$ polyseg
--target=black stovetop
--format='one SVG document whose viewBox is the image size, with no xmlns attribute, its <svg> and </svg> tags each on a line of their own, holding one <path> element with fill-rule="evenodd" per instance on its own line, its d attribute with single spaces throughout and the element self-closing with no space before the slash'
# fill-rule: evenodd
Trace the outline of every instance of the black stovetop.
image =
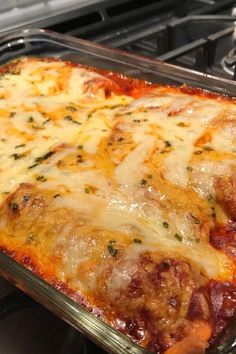
<svg viewBox="0 0 236 354">
<path fill-rule="evenodd" d="M 112 47 L 118 47 L 128 51 L 152 57 L 205 72 L 229 78 L 236 78 L 235 72 L 236 54 L 235 46 L 236 34 L 235 28 L 236 14 L 236 1 L 224 0 L 124 0 L 106 0 L 60 16 L 49 20 L 34 22 L 33 27 L 42 27 L 99 42 Z M 0 278 L 0 354 L 100 354 L 105 353 L 71 327 L 5 281 Z"/>
</svg>

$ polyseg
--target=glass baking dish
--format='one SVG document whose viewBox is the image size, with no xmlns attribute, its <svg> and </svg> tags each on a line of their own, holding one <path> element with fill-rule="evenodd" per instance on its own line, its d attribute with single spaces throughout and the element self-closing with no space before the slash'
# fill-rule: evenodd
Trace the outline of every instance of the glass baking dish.
<svg viewBox="0 0 236 354">
<path fill-rule="evenodd" d="M 33 56 L 54 57 L 121 73 L 130 76 L 158 83 L 175 85 L 186 84 L 193 87 L 198 87 L 233 97 L 236 97 L 236 82 L 208 75 L 150 59 L 117 50 L 107 48 L 97 44 L 60 34 L 43 30 L 29 29 L 0 38 L 0 61 L 1 65 L 20 56 Z M 4 253 L 0 252 L 0 274 L 63 319 L 82 332 L 90 339 L 110 353 L 119 354 L 146 354 L 150 352 L 136 345 L 127 338 L 106 324 L 62 293 L 19 264 Z M 228 354 L 236 353 L 236 318 L 233 318 L 226 329 L 217 340 L 214 346 L 207 351 L 208 354 Z"/>
</svg>

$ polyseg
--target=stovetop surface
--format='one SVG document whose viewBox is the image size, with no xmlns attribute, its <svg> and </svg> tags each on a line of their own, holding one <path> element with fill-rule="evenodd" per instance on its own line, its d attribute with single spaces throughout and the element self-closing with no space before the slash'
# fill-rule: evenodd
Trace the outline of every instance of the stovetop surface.
<svg viewBox="0 0 236 354">
<path fill-rule="evenodd" d="M 205 72 L 229 78 L 236 78 L 235 72 L 236 54 L 235 46 L 236 34 L 235 26 L 236 20 L 236 1 L 224 0 L 128 0 L 106 0 L 92 5 L 86 6 L 78 11 L 69 12 L 50 21 L 36 21 L 30 26 L 47 28 L 59 32 L 66 33 L 102 43 L 112 47 L 118 47 L 128 51 L 152 57 Z M 19 291 L 0 277 L 0 354 L 104 354 L 104 352 L 89 341 L 80 333 Z"/>
</svg>

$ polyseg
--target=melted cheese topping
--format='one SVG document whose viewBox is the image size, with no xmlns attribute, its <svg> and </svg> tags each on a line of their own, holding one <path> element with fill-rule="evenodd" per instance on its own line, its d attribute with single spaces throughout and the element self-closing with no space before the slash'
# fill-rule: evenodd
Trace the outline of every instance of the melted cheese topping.
<svg viewBox="0 0 236 354">
<path fill-rule="evenodd" d="M 212 247 L 209 242 L 209 234 L 218 216 L 212 213 L 212 206 L 209 196 L 215 196 L 215 177 L 220 176 L 230 176 L 236 163 L 235 158 L 236 147 L 235 128 L 236 107 L 233 103 L 194 95 L 190 96 L 179 91 L 162 87 L 149 89 L 146 94 L 137 99 L 114 90 L 110 79 L 85 68 L 75 67 L 63 62 L 26 59 L 16 63 L 17 72 L 13 75 L 10 71 L 0 77 L 0 197 L 2 202 L 6 199 L 6 195 L 15 191 L 21 183 L 32 183 L 40 189 L 60 194 L 53 202 L 56 207 L 75 210 L 82 215 L 88 227 L 106 231 L 112 239 L 121 235 L 129 240 L 138 237 L 143 240 L 137 253 L 135 244 L 129 246 L 129 254 L 136 259 L 141 252 L 148 250 L 164 252 L 196 264 L 207 277 L 220 280 L 231 279 L 235 270 L 230 257 Z M 57 243 L 65 246 L 64 259 L 65 264 L 60 277 L 72 277 L 77 266 L 89 258 L 83 251 L 85 246 L 67 245 L 65 228 Z M 111 94 L 106 94 L 106 87 L 111 87 Z M 2 221 L 0 227 L 5 229 Z"/>
</svg>

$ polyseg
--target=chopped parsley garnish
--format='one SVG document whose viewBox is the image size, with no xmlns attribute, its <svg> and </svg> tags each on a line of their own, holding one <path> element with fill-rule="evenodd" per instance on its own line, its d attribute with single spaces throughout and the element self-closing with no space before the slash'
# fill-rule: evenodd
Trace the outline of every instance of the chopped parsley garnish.
<svg viewBox="0 0 236 354">
<path fill-rule="evenodd" d="M 84 161 L 82 155 L 78 154 L 80 155 L 77 155 L 77 161 L 75 162 L 80 163 Z"/>
<path fill-rule="evenodd" d="M 98 188 L 92 185 L 85 185 L 84 190 L 85 193 L 90 194 L 94 194 L 97 190 Z"/>
<path fill-rule="evenodd" d="M 178 125 L 177 126 L 181 127 L 185 127 L 185 123 L 184 122 L 180 122 L 176 124 Z"/>
<path fill-rule="evenodd" d="M 171 147 L 171 143 L 169 141 L 165 141 L 165 146 L 167 147 Z"/>
<path fill-rule="evenodd" d="M 64 118 L 64 119 L 72 122 L 73 123 L 80 125 L 83 124 L 81 122 L 74 120 L 72 116 L 70 115 L 66 115 Z"/>
<path fill-rule="evenodd" d="M 19 208 L 19 205 L 15 202 L 10 202 L 9 207 L 12 211 L 16 212 Z"/>
<path fill-rule="evenodd" d="M 83 149 L 83 145 L 78 145 L 78 149 Z"/>
<path fill-rule="evenodd" d="M 40 175 L 36 177 L 36 181 L 37 180 L 41 182 L 43 182 L 47 181 L 47 179 L 44 175 Z"/>
<path fill-rule="evenodd" d="M 77 108 L 73 106 L 67 106 L 66 109 L 72 112 L 78 111 L 77 110 Z"/>
<path fill-rule="evenodd" d="M 134 243 L 141 244 L 142 242 L 142 240 L 137 238 L 134 238 L 133 241 Z"/>
<path fill-rule="evenodd" d="M 192 172 L 193 170 L 194 169 L 190 166 L 186 166 L 188 167 L 186 168 L 188 172 Z"/>
<path fill-rule="evenodd" d="M 36 130 L 41 130 L 45 129 L 41 126 L 38 126 L 34 124 L 33 126 L 32 124 L 32 128 Z"/>
<path fill-rule="evenodd" d="M 25 194 L 27 195 L 23 195 L 23 201 L 26 202 L 30 199 L 30 195 Z"/>
<path fill-rule="evenodd" d="M 194 224 L 199 225 L 201 222 L 199 219 L 192 214 L 190 212 L 190 215 L 193 220 Z"/>
<path fill-rule="evenodd" d="M 141 121 L 140 119 L 133 119 L 133 122 L 138 123 L 142 122 Z"/>
<path fill-rule="evenodd" d="M 193 153 L 196 155 L 201 155 L 202 153 L 202 151 L 200 150 L 198 150 Z"/>
<path fill-rule="evenodd" d="M 114 245 L 116 242 L 115 240 L 111 240 L 108 245 L 107 248 L 109 252 L 112 257 L 116 257 L 117 253 L 118 253 L 118 249 L 115 248 Z"/>
<path fill-rule="evenodd" d="M 143 179 L 141 181 L 141 186 L 145 186 L 147 184 L 147 180 Z"/>
<path fill-rule="evenodd" d="M 36 235 L 32 234 L 29 234 L 26 241 L 26 244 L 30 244 L 35 241 L 36 241 L 37 238 Z"/>
<path fill-rule="evenodd" d="M 36 163 L 34 164 L 29 166 L 28 169 L 31 169 L 39 165 L 40 164 Z"/>
<path fill-rule="evenodd" d="M 28 119 L 28 123 L 29 121 L 30 123 L 34 122 L 34 119 L 31 115 Z"/>
<path fill-rule="evenodd" d="M 180 234 L 176 233 L 175 233 L 174 237 L 179 241 L 182 242 L 182 236 Z"/>
<path fill-rule="evenodd" d="M 65 120 L 72 121 L 73 119 L 71 115 L 66 115 L 64 118 Z"/>
<path fill-rule="evenodd" d="M 15 153 L 9 156 L 14 158 L 14 160 L 17 160 L 24 157 L 25 156 L 22 152 L 22 154 Z"/>
<path fill-rule="evenodd" d="M 44 125 L 48 123 L 51 119 L 50 118 L 46 120 L 43 122 Z"/>
<path fill-rule="evenodd" d="M 54 151 L 50 151 L 41 156 L 36 158 L 35 161 L 36 163 L 40 163 L 41 162 L 48 159 L 49 158 L 55 153 Z"/>
<path fill-rule="evenodd" d="M 167 229 L 168 227 L 169 229 L 169 225 L 168 222 L 164 221 L 165 222 L 162 222 L 163 227 Z"/>
<path fill-rule="evenodd" d="M 27 145 L 23 143 L 23 144 L 16 145 L 15 148 L 17 149 L 18 148 L 25 147 Z"/>
<path fill-rule="evenodd" d="M 82 125 L 82 123 L 78 121 L 75 120 L 71 121 L 75 124 Z"/>
<path fill-rule="evenodd" d="M 84 190 L 85 193 L 88 194 L 91 192 L 90 189 L 91 188 L 85 187 Z"/>
<path fill-rule="evenodd" d="M 203 149 L 207 151 L 214 151 L 214 149 L 213 148 L 208 146 L 204 146 Z"/>
<path fill-rule="evenodd" d="M 210 194 L 207 196 L 207 200 L 210 201 L 214 200 L 213 196 Z"/>
<path fill-rule="evenodd" d="M 164 269 L 166 269 L 166 270 L 170 268 L 170 264 L 166 261 L 162 261 L 161 264 Z"/>
<path fill-rule="evenodd" d="M 211 216 L 215 218 L 216 217 L 215 208 L 213 207 L 211 207 L 212 211 Z"/>
</svg>

